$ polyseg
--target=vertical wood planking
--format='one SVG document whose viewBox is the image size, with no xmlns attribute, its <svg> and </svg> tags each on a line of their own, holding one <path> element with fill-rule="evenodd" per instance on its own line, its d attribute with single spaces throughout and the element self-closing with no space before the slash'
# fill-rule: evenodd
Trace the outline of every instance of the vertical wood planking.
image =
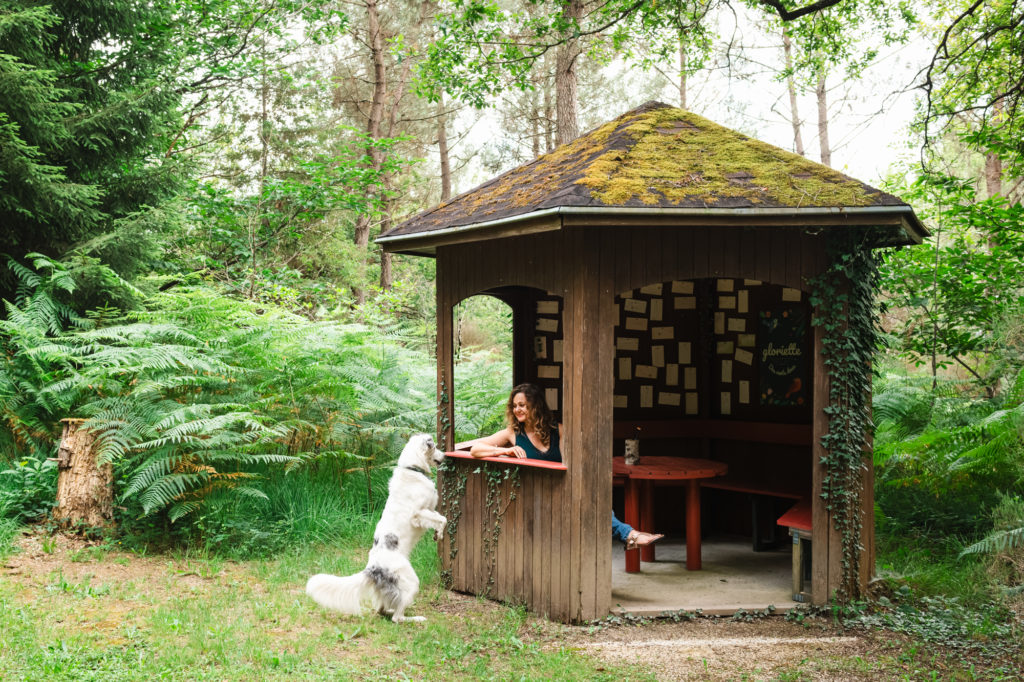
<svg viewBox="0 0 1024 682">
<path fill-rule="evenodd" d="M 757 257 L 755 263 L 755 271 L 756 275 L 755 279 L 765 282 L 771 282 L 771 276 L 770 264 L 771 254 L 771 240 L 770 233 L 773 228 L 762 228 L 754 231 L 754 237 L 756 244 L 756 249 Z"/>
<path fill-rule="evenodd" d="M 591 456 L 592 484 L 591 499 L 595 500 L 595 534 L 591 541 L 595 554 L 595 585 L 592 611 L 587 615 L 588 619 L 601 618 L 611 610 L 612 564 L 607 542 L 610 532 L 612 497 L 612 461 L 614 412 L 612 397 L 614 390 L 614 327 L 617 322 L 614 304 L 614 283 L 615 277 L 614 242 L 608 235 L 602 235 L 598 257 L 600 278 L 598 288 L 598 326 L 595 332 L 597 359 L 596 423 L 592 427 L 596 435 L 595 450 Z M 670 278 L 675 271 L 675 257 L 678 243 L 676 230 L 663 230 L 663 253 L 665 257 L 662 279 Z M 606 529 L 602 537 L 602 518 Z"/>
<path fill-rule="evenodd" d="M 786 240 L 786 230 L 779 228 L 773 228 L 769 230 L 770 238 L 770 250 L 769 277 L 774 284 L 786 285 L 787 265 Z"/>
<path fill-rule="evenodd" d="M 748 279 L 757 279 L 756 263 L 758 258 L 756 238 L 757 230 L 749 228 L 741 228 L 739 235 L 739 261 L 741 276 Z"/>
<path fill-rule="evenodd" d="M 709 265 L 709 258 L 710 228 L 693 228 L 693 278 L 696 279 L 708 277 L 710 272 Z"/>
<path fill-rule="evenodd" d="M 709 276 L 713 278 L 718 278 L 724 276 L 724 268 L 725 228 L 718 227 L 708 230 L 708 268 Z"/>
</svg>

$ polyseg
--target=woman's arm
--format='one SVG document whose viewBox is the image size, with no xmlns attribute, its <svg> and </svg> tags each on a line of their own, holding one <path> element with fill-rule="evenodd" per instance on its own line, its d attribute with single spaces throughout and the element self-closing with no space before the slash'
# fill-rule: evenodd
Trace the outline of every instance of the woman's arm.
<svg viewBox="0 0 1024 682">
<path fill-rule="evenodd" d="M 512 456 L 518 458 L 525 458 L 527 453 L 521 448 L 514 445 L 514 440 L 511 434 L 510 429 L 506 428 L 490 436 L 478 439 L 473 442 L 470 453 L 473 457 L 504 456 Z"/>
</svg>

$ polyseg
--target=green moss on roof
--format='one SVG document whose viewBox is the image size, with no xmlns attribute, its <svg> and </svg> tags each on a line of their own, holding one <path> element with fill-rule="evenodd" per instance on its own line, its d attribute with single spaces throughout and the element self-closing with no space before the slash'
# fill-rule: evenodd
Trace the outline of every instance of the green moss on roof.
<svg viewBox="0 0 1024 682">
<path fill-rule="evenodd" d="M 593 198 L 609 206 L 635 201 L 651 205 L 677 204 L 700 197 L 706 205 L 712 206 L 726 198 L 745 199 L 754 204 L 795 207 L 818 206 L 869 206 L 878 192 L 827 167 L 725 128 L 694 114 L 679 109 L 665 108 L 634 112 L 616 121 L 635 142 L 630 149 L 608 151 L 589 163 L 583 176 L 577 182 L 591 189 Z"/>
</svg>

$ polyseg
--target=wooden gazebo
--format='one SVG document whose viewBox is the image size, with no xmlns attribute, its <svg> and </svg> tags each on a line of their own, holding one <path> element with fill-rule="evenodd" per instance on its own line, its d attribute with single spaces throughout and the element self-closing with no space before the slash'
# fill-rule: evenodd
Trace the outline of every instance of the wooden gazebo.
<svg viewBox="0 0 1024 682">
<path fill-rule="evenodd" d="M 531 162 L 412 218 L 377 239 L 387 251 L 436 257 L 439 430 L 448 450 L 453 448 L 452 307 L 469 296 L 490 293 L 513 307 L 514 380 L 539 383 L 563 423 L 564 466 L 555 468 L 451 458 L 441 475 L 442 510 L 450 519 L 449 533 L 439 550 L 453 589 L 520 603 L 558 620 L 579 622 L 605 616 L 611 608 L 610 518 L 613 506 L 613 455 L 621 455 L 624 437 L 640 437 L 642 454 L 688 454 L 727 463 L 729 474 L 704 494 L 704 522 L 757 537 L 774 531 L 776 513 L 801 498 L 811 511 L 811 575 L 807 595 L 814 603 L 827 603 L 842 578 L 842 545 L 830 507 L 822 497 L 829 378 L 821 351 L 823 330 L 813 325 L 808 282 L 829 268 L 828 238 L 841 233 L 869 235 L 869 247 L 918 243 L 927 232 L 906 203 L 824 166 L 724 128 L 698 116 L 658 103 L 648 103 Z M 858 581 L 865 585 L 873 570 L 871 459 L 865 457 Z M 767 507 L 768 528 L 759 529 L 747 499 Z M 663 494 L 648 505 L 653 512 L 679 503 Z"/>
</svg>

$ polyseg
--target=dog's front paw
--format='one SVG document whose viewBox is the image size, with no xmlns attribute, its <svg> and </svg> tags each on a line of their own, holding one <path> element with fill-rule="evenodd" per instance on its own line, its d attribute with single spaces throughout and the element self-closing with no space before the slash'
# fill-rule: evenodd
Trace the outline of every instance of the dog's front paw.
<svg viewBox="0 0 1024 682">
<path fill-rule="evenodd" d="M 435 541 L 441 541 L 443 538 L 444 532 L 443 534 L 443 529 L 437 529 L 436 531 L 435 529 L 434 537 Z"/>
<path fill-rule="evenodd" d="M 427 619 L 423 616 L 393 616 L 392 621 L 397 623 L 404 622 L 425 622 Z"/>
</svg>

